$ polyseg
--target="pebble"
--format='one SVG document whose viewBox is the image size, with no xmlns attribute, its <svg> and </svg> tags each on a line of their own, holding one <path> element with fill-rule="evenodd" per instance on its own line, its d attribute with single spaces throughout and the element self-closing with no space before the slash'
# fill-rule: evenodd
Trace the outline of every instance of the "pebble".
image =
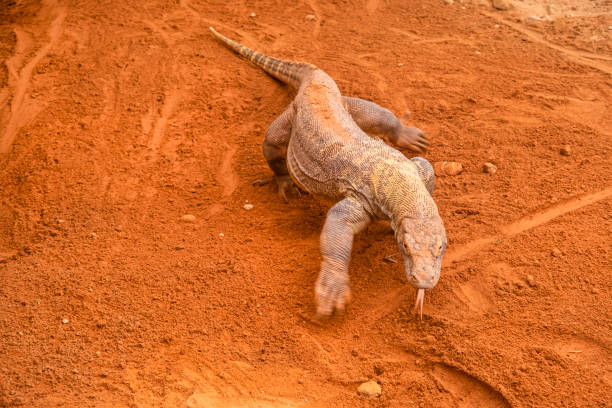
<svg viewBox="0 0 612 408">
<path fill-rule="evenodd" d="M 184 222 L 191 223 L 195 222 L 196 218 L 194 215 L 190 214 L 186 214 L 181 217 L 181 220 Z"/>
<path fill-rule="evenodd" d="M 66 324 L 69 323 L 69 320 L 65 318 L 63 319 L 62 320 L 62 324 Z"/>
<path fill-rule="evenodd" d="M 453 176 L 458 174 L 463 171 L 463 167 L 461 163 L 455 162 L 441 161 L 443 162 L 438 162 L 434 163 L 434 171 L 436 175 L 448 175 Z"/>
<path fill-rule="evenodd" d="M 535 287 L 536 285 L 535 279 L 533 275 L 529 274 L 526 276 L 526 280 L 529 286 L 531 287 Z"/>
<path fill-rule="evenodd" d="M 364 396 L 370 398 L 377 398 L 381 396 L 382 392 L 380 385 L 374 381 L 370 381 L 363 383 L 358 387 L 357 392 L 359 395 Z"/>
<path fill-rule="evenodd" d="M 612 25 L 610 26 L 608 26 L 608 30 L 612 30 Z"/>
<path fill-rule="evenodd" d="M 248 211 L 249 210 L 253 209 L 254 205 L 253 207 L 253 204 L 247 203 L 243 206 L 244 209 Z"/>
<path fill-rule="evenodd" d="M 96 239 L 97 238 L 97 234 L 94 232 L 93 231 L 90 235 L 90 236 L 92 239 Z"/>
<path fill-rule="evenodd" d="M 570 156 L 571 152 L 571 149 L 569 145 L 563 145 L 560 150 L 560 154 L 564 156 Z"/>
<path fill-rule="evenodd" d="M 594 287 L 591 289 L 592 294 L 597 294 L 599 293 L 599 289 L 598 289 Z"/>
<path fill-rule="evenodd" d="M 308 14 L 305 16 L 305 20 L 310 21 L 314 21 L 316 18 L 317 17 L 313 14 Z"/>
<path fill-rule="evenodd" d="M 509 9 L 510 8 L 510 4 L 505 0 L 492 0 L 492 5 L 495 9 L 504 11 Z"/>
<path fill-rule="evenodd" d="M 445 3 L 449 5 L 450 5 L 454 4 L 454 0 L 444 0 Z"/>
<path fill-rule="evenodd" d="M 253 18 L 256 17 L 256 13 L 252 12 L 253 13 L 250 13 L 249 17 Z"/>
<path fill-rule="evenodd" d="M 495 174 L 497 170 L 497 168 L 493 163 L 487 162 L 483 164 L 482 172 L 490 174 Z"/>
<path fill-rule="evenodd" d="M 219 233 L 219 237 L 222 238 L 224 237 L 224 233 Z"/>
<path fill-rule="evenodd" d="M 562 256 L 562 252 L 557 248 L 553 248 L 551 252 L 551 255 L 555 257 L 560 257 Z"/>
<path fill-rule="evenodd" d="M 427 344 L 434 344 L 436 342 L 436 338 L 432 335 L 431 334 L 426 336 L 425 335 L 424 342 Z"/>
</svg>

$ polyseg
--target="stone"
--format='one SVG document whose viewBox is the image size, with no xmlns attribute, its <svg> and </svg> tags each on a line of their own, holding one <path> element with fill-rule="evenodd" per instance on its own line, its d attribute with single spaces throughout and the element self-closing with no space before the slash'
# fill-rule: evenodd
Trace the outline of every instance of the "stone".
<svg viewBox="0 0 612 408">
<path fill-rule="evenodd" d="M 510 4 L 505 0 L 492 0 L 491 3 L 494 9 L 505 11 L 510 9 Z"/>
<path fill-rule="evenodd" d="M 497 168 L 493 163 L 487 162 L 483 164 L 483 168 L 482 169 L 483 173 L 494 174 L 496 173 L 497 169 Z"/>
<path fill-rule="evenodd" d="M 357 392 L 359 395 L 370 398 L 377 398 L 382 395 L 382 391 L 380 385 L 372 380 L 367 382 L 363 383 L 358 387 Z"/>
<path fill-rule="evenodd" d="M 551 255 L 555 257 L 560 257 L 562 256 L 562 252 L 557 248 L 553 248 L 551 252 Z"/>
<path fill-rule="evenodd" d="M 313 21 L 316 20 L 316 16 L 313 14 L 308 14 L 305 16 L 305 20 L 309 21 Z"/>
<path fill-rule="evenodd" d="M 248 203 L 246 203 L 243 207 L 244 209 L 248 211 L 252 209 L 253 209 L 254 206 L 252 204 Z"/>
<path fill-rule="evenodd" d="M 67 318 L 63 318 L 65 319 L 62 319 L 62 324 L 66 324 L 70 322 L 69 321 Z"/>
<path fill-rule="evenodd" d="M 431 334 L 426 336 L 425 335 L 424 342 L 427 344 L 434 344 L 436 342 L 436 338 L 432 335 Z"/>
<path fill-rule="evenodd" d="M 531 287 L 535 287 L 536 285 L 535 279 L 533 275 L 529 274 L 526 276 L 526 280 L 529 286 Z"/>
<path fill-rule="evenodd" d="M 445 3 L 449 5 L 450 5 L 454 4 L 454 0 L 444 0 Z"/>
<path fill-rule="evenodd" d="M 445 161 L 437 162 L 433 164 L 435 174 L 439 176 L 447 175 L 452 176 L 460 174 L 463 170 L 463 167 L 461 163 L 455 162 Z"/>
<path fill-rule="evenodd" d="M 256 17 L 256 13 L 252 12 L 253 13 L 250 13 L 249 17 L 253 18 Z"/>
<path fill-rule="evenodd" d="M 570 156 L 571 152 L 571 147 L 568 145 L 563 145 L 560 150 L 560 154 L 564 156 Z"/>
<path fill-rule="evenodd" d="M 196 218 L 194 215 L 190 214 L 186 214 L 181 217 L 182 222 L 191 223 L 195 222 Z"/>
</svg>

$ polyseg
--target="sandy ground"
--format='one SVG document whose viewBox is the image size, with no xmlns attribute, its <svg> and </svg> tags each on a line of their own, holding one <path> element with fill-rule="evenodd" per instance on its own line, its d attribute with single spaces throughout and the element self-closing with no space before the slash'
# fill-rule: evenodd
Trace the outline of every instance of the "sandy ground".
<svg viewBox="0 0 612 408">
<path fill-rule="evenodd" d="M 74 1 L 0 1 L 0 128 L 0 407 L 459 407 L 604 406 L 612 401 L 612 198 L 612 6 L 609 0 L 548 2 L 518 1 L 499 11 L 488 2 L 367 0 L 303 1 Z M 287 204 L 279 200 L 274 185 L 252 186 L 253 181 L 271 176 L 260 150 L 265 130 L 291 100 L 293 92 L 221 46 L 206 29 L 209 25 L 249 46 L 278 57 L 310 62 L 329 72 L 345 94 L 373 100 L 425 130 L 433 138 L 427 159 L 460 161 L 466 170 L 457 176 L 438 177 L 434 196 L 447 227 L 449 245 L 439 285 L 427 295 L 422 322 L 410 313 L 416 292 L 406 283 L 402 264 L 382 260 L 396 252 L 389 223 L 376 222 L 356 239 L 351 268 L 353 300 L 346 314 L 321 325 L 312 324 L 313 287 L 319 268 L 318 239 L 327 207 L 310 196 L 293 197 Z M 370 400 L 356 394 L 357 386 L 371 378 L 382 386 L 382 397 Z M 494 175 L 481 172 L 486 161 L 499 167 Z M 181 222 L 184 214 L 195 215 L 195 223 Z"/>
</svg>

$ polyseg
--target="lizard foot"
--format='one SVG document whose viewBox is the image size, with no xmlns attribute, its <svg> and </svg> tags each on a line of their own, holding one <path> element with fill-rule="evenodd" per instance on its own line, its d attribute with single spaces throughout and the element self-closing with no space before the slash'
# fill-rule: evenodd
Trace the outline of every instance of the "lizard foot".
<svg viewBox="0 0 612 408">
<path fill-rule="evenodd" d="M 289 175 L 283 175 L 281 176 L 275 176 L 277 182 L 278 188 L 278 192 L 279 196 L 284 202 L 288 202 L 287 195 L 292 192 L 296 191 L 299 197 L 299 191 L 297 187 Z"/>
<path fill-rule="evenodd" d="M 429 137 L 422 131 L 415 127 L 401 125 L 390 138 L 395 145 L 401 148 L 406 148 L 418 152 L 424 152 L 429 147 Z"/>
<path fill-rule="evenodd" d="M 346 304 L 350 302 L 351 294 L 345 277 L 334 274 L 321 274 L 317 282 L 315 289 L 315 299 L 317 306 L 316 319 L 321 319 L 331 315 L 335 310 L 338 314 L 342 314 L 345 310 Z"/>
</svg>

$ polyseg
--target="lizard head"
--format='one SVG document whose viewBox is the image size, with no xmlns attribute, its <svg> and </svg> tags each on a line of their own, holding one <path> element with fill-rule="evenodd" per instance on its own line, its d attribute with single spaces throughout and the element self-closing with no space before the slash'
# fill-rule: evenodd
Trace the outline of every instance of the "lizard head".
<svg viewBox="0 0 612 408">
<path fill-rule="evenodd" d="M 404 259 L 406 275 L 409 282 L 417 291 L 417 298 L 415 306 L 415 310 L 420 307 L 422 318 L 422 310 L 425 291 L 433 288 L 439 280 L 442 260 L 447 244 L 445 229 L 440 217 L 436 215 L 431 217 L 417 218 L 404 218 L 401 222 L 400 228 L 396 231 L 396 237 L 400 251 Z"/>
</svg>

